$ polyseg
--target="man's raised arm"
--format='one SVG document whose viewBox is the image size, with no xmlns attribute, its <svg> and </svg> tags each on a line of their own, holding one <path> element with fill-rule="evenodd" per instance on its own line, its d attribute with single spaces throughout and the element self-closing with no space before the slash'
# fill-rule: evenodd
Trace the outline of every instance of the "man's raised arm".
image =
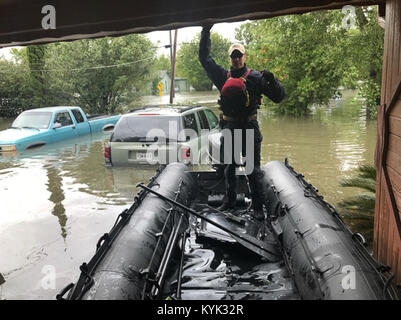
<svg viewBox="0 0 401 320">
<path fill-rule="evenodd" d="M 211 48 L 210 31 L 213 25 L 208 25 L 203 27 L 201 34 L 199 48 L 199 60 L 201 64 L 205 70 L 209 78 L 220 91 L 226 79 L 227 70 L 220 66 L 216 64 L 216 63 L 211 56 L 210 53 Z"/>
</svg>

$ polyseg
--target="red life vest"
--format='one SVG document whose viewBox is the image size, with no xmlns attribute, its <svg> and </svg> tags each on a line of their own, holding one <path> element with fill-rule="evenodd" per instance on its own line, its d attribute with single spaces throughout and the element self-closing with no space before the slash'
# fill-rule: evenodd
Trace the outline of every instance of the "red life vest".
<svg viewBox="0 0 401 320">
<path fill-rule="evenodd" d="M 224 114 L 228 116 L 236 117 L 240 117 L 249 115 L 249 93 L 246 87 L 246 80 L 251 71 L 249 68 L 241 77 L 237 78 L 231 77 L 231 72 L 227 72 L 227 79 L 221 90 L 221 96 L 220 100 L 221 108 Z"/>
</svg>

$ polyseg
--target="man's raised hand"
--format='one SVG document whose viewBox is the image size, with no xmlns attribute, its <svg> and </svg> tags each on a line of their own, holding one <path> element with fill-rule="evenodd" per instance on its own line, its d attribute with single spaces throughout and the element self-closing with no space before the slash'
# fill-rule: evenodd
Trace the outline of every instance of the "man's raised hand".
<svg viewBox="0 0 401 320">
<path fill-rule="evenodd" d="M 211 23 L 203 25 L 203 27 L 202 31 L 210 31 L 214 24 L 209 24 Z"/>
</svg>

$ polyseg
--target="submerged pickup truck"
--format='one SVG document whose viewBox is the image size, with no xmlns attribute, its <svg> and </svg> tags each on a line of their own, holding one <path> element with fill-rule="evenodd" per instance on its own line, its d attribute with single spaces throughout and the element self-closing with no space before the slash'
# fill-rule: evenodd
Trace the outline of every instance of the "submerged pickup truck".
<svg viewBox="0 0 401 320">
<path fill-rule="evenodd" d="M 15 152 L 25 150 L 59 141 L 102 131 L 102 129 L 107 129 L 108 125 L 113 126 L 118 120 L 121 115 L 115 115 L 111 116 L 105 115 L 87 116 L 80 107 L 64 107 L 53 107 L 41 108 L 24 111 L 15 119 L 10 128 L 0 132 L 0 152 Z"/>
</svg>

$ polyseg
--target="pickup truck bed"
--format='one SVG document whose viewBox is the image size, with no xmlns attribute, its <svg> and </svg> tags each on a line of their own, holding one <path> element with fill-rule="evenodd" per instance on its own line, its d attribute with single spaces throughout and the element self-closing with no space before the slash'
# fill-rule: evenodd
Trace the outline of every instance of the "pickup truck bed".
<svg viewBox="0 0 401 320">
<path fill-rule="evenodd" d="M 97 114 L 92 115 L 90 114 L 86 114 L 86 116 L 88 120 L 89 121 L 93 120 L 106 118 L 110 117 L 109 115 Z"/>
</svg>

